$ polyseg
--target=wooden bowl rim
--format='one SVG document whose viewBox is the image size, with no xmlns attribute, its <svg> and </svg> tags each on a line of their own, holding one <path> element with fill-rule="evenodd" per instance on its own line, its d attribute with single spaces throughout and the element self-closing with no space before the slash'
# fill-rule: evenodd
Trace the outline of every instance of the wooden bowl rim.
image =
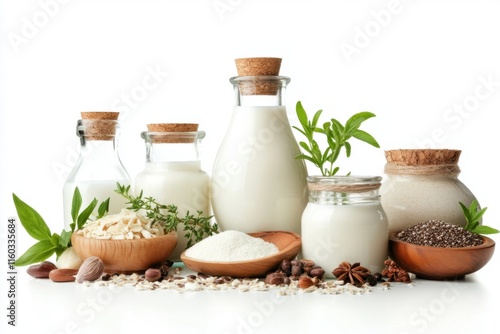
<svg viewBox="0 0 500 334">
<path fill-rule="evenodd" d="M 282 254 L 287 252 L 295 247 L 299 247 L 297 254 L 300 252 L 301 241 L 301 237 L 296 233 L 289 231 L 265 231 L 259 232 L 247 233 L 248 235 L 261 238 L 260 236 L 265 236 L 271 234 L 286 234 L 290 235 L 294 237 L 293 241 L 286 247 L 278 251 L 278 253 L 257 259 L 240 261 L 227 261 L 223 262 L 217 261 L 210 261 L 202 260 L 190 257 L 185 255 L 186 250 L 182 252 L 180 256 L 181 259 L 184 263 L 184 259 L 197 263 L 207 264 L 222 265 L 243 265 L 257 261 L 265 261 L 266 259 L 270 259 L 278 257 Z"/>
<path fill-rule="evenodd" d="M 410 243 L 399 239 L 397 236 L 401 231 L 396 231 L 398 232 L 393 232 L 389 233 L 389 241 L 402 244 L 407 247 L 411 247 L 423 249 L 428 250 L 436 250 L 443 251 L 441 250 L 460 251 L 466 251 L 484 249 L 489 248 L 495 246 L 495 241 L 487 236 L 481 235 L 483 242 L 481 245 L 472 246 L 464 247 L 439 247 L 420 245 Z"/>
<path fill-rule="evenodd" d="M 136 244 L 141 242 L 146 243 L 151 242 L 155 240 L 170 239 L 173 237 L 178 240 L 178 235 L 176 231 L 172 231 L 168 233 L 163 235 L 150 238 L 132 239 L 123 239 L 119 240 L 115 239 L 104 239 L 90 238 L 86 238 L 85 236 L 77 234 L 76 231 L 72 234 L 71 239 L 75 238 L 75 239 L 79 238 L 83 240 L 87 240 L 95 242 L 106 242 L 111 243 L 115 242 L 118 243 L 122 243 L 127 242 Z M 73 245 L 73 241 L 72 239 L 72 243 Z"/>
</svg>

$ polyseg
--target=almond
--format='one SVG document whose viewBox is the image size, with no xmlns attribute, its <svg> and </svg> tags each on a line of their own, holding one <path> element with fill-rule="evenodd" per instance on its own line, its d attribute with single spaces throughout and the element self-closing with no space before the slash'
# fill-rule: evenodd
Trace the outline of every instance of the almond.
<svg viewBox="0 0 500 334">
<path fill-rule="evenodd" d="M 75 280 L 75 275 L 77 274 L 78 270 L 74 269 L 52 269 L 49 274 L 49 278 L 54 282 L 74 282 Z"/>
<path fill-rule="evenodd" d="M 84 261 L 80 267 L 76 276 L 76 280 L 78 283 L 82 283 L 85 281 L 94 281 L 100 278 L 104 271 L 104 266 L 103 262 L 100 258 L 95 256 L 91 256 Z"/>
</svg>

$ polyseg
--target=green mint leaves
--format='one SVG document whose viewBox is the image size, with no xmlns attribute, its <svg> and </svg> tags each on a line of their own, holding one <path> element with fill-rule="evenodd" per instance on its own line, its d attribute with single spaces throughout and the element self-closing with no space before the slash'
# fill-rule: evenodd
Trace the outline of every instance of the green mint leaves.
<svg viewBox="0 0 500 334">
<path fill-rule="evenodd" d="M 58 256 L 71 245 L 71 236 L 77 226 L 79 230 L 87 221 L 97 205 L 97 201 L 95 198 L 89 206 L 79 213 L 82 203 L 82 198 L 78 187 L 76 187 L 73 196 L 71 214 L 73 222 L 70 226 L 70 231 L 63 230 L 60 234 L 52 233 L 42 217 L 37 211 L 23 201 L 13 193 L 13 199 L 19 219 L 26 232 L 38 242 L 32 246 L 14 262 L 16 266 L 23 266 L 41 262 L 51 257 L 54 253 Z M 101 204 L 98 210 L 98 214 L 102 216 L 107 212 L 109 205 L 109 198 Z"/>
<path fill-rule="evenodd" d="M 478 211 L 478 203 L 474 200 L 469 207 L 460 202 L 459 203 L 466 219 L 467 223 L 464 229 L 471 232 L 479 234 L 495 234 L 500 232 L 500 231 L 494 228 L 487 226 L 483 225 L 479 225 L 479 222 L 487 209 L 486 207 Z"/>
<path fill-rule="evenodd" d="M 299 155 L 295 158 L 309 161 L 319 168 L 323 176 L 333 176 L 338 172 L 339 167 L 333 167 L 343 148 L 345 148 L 346 156 L 350 158 L 351 152 L 351 145 L 348 141 L 353 137 L 380 149 L 380 146 L 373 136 L 366 132 L 359 129 L 363 122 L 377 115 L 370 112 L 360 112 L 350 117 L 343 126 L 338 120 L 332 118 L 329 122 L 325 122 L 322 127 L 317 127 L 322 110 L 317 111 L 314 115 L 312 119 L 308 119 L 307 113 L 299 100 L 296 105 L 296 113 L 302 129 L 295 126 L 292 127 L 300 132 L 308 141 L 300 141 L 299 144 L 305 153 Z M 319 133 L 324 136 L 328 145 L 325 150 L 321 150 L 314 136 Z"/>
</svg>

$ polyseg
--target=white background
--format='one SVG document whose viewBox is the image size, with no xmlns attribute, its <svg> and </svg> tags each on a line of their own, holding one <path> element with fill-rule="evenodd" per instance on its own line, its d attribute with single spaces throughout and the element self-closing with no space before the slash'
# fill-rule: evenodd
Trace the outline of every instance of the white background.
<svg viewBox="0 0 500 334">
<path fill-rule="evenodd" d="M 234 95 L 228 79 L 236 74 L 233 58 L 259 56 L 283 57 L 281 74 L 292 78 L 286 97 L 290 122 L 297 125 L 294 104 L 300 100 L 310 113 L 323 108 L 325 116 L 344 121 L 355 112 L 367 110 L 378 115 L 363 126 L 382 144 L 380 150 L 361 143 L 353 143 L 352 158 L 341 161 L 343 173 L 383 175 L 384 149 L 432 147 L 462 149 L 460 178 L 474 193 L 483 207 L 488 207 L 484 223 L 499 228 L 500 208 L 497 204 L 498 181 L 495 155 L 498 129 L 495 123 L 500 105 L 500 49 L 498 45 L 500 3 L 493 1 L 328 1 L 227 0 L 183 1 L 42 0 L 38 1 L 0 1 L 0 220 L 16 214 L 12 201 L 13 192 L 38 210 L 53 231 L 62 230 L 62 186 L 80 147 L 74 129 L 81 110 L 121 110 L 120 156 L 132 179 L 144 168 L 145 150 L 140 134 L 151 122 L 197 122 L 207 134 L 203 147 L 203 167 L 209 173 L 231 116 Z M 463 314 L 456 314 L 458 321 L 463 321 L 468 303 L 491 305 L 483 293 L 464 300 Z M 388 326 L 385 332 L 419 332 L 419 328 L 404 322 L 398 327 Z M 20 229 L 17 243 L 21 252 L 32 244 L 30 237 Z M 451 316 L 449 308 L 431 324 L 439 329 Z M 491 277 L 485 273 L 493 262 L 477 274 L 478 285 Z M 21 309 L 19 323 L 29 327 L 30 315 Z M 268 320 L 259 330 L 275 327 L 283 321 Z M 309 321 L 319 324 L 327 320 L 306 312 Z M 491 315 L 482 314 L 475 317 L 480 328 Z M 400 296 L 383 307 L 409 302 Z M 350 320 L 361 323 L 370 318 L 369 313 Z M 5 228 L 1 232 L 2 246 L 5 241 Z M 56 333 L 57 327 L 42 327 Z M 156 81 L 149 79 L 152 72 L 156 73 Z M 2 279 L 2 299 L 6 295 Z M 318 173 L 309 166 L 310 175 Z M 396 310 L 387 309 L 387 317 Z M 381 329 L 367 326 L 370 331 Z M 329 329 L 336 326 L 327 322 Z"/>
</svg>

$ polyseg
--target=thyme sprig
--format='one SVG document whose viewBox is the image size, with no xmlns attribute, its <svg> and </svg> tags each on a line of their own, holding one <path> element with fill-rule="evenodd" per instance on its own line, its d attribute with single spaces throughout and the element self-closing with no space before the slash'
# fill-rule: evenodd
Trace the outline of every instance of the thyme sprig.
<svg viewBox="0 0 500 334">
<path fill-rule="evenodd" d="M 129 201 L 126 203 L 130 206 L 126 208 L 135 211 L 145 210 L 145 216 L 151 220 L 151 224 L 158 223 L 163 228 L 166 233 L 176 231 L 179 224 L 183 225 L 184 236 L 188 239 L 187 246 L 188 248 L 204 238 L 218 232 L 218 225 L 210 220 L 214 216 L 203 216 L 203 211 L 197 211 L 196 215 L 190 214 L 188 210 L 183 218 L 179 217 L 178 208 L 174 205 L 167 205 L 157 202 L 156 199 L 150 196 L 144 196 L 142 189 L 138 196 L 130 195 L 130 185 L 127 186 L 117 183 L 117 189 L 114 191 L 119 194 Z"/>
</svg>

